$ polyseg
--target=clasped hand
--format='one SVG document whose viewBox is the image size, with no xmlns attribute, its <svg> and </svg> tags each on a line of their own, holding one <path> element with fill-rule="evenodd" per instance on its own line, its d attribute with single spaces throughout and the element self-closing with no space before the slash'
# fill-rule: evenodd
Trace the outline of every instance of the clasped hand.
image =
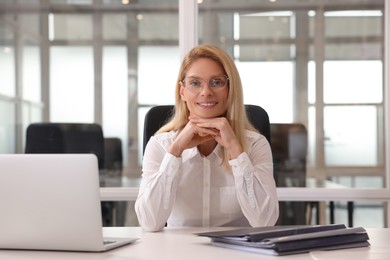
<svg viewBox="0 0 390 260">
<path fill-rule="evenodd" d="M 201 118 L 189 117 L 189 121 L 185 127 L 179 133 L 173 144 L 171 146 L 171 153 L 176 156 L 179 157 L 184 150 L 195 147 L 203 143 L 213 139 L 228 150 L 231 158 L 235 158 L 242 152 L 242 148 L 234 132 L 229 123 L 225 117 L 209 118 Z"/>
</svg>

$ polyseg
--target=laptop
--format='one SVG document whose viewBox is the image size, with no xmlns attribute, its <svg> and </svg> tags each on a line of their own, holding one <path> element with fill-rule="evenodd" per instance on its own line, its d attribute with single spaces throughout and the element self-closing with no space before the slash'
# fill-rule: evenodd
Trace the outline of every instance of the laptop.
<svg viewBox="0 0 390 260">
<path fill-rule="evenodd" d="M 0 249 L 56 250 L 65 251 L 89 251 L 96 252 L 105 251 L 134 242 L 138 238 L 103 238 L 101 204 L 100 199 L 98 161 L 96 156 L 92 154 L 0 154 Z"/>
</svg>

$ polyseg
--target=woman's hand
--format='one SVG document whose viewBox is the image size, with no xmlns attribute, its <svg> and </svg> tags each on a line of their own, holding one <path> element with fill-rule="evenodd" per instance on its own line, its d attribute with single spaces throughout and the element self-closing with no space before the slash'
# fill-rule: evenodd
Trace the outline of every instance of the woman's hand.
<svg viewBox="0 0 390 260">
<path fill-rule="evenodd" d="M 228 151 L 231 159 L 237 158 L 243 151 L 243 149 L 236 136 L 228 121 L 225 117 L 211 118 L 198 118 L 190 117 L 189 124 L 196 126 L 200 134 L 206 134 L 210 133 L 212 139 L 214 139 Z M 205 130 L 207 130 L 213 131 L 211 132 Z"/>
<path fill-rule="evenodd" d="M 180 157 L 183 151 L 187 149 L 195 147 L 202 143 L 213 139 L 219 133 L 215 129 L 204 127 L 197 126 L 197 125 L 190 121 L 189 121 L 185 127 L 181 130 L 175 140 L 172 144 L 168 152 L 177 157 Z"/>
</svg>

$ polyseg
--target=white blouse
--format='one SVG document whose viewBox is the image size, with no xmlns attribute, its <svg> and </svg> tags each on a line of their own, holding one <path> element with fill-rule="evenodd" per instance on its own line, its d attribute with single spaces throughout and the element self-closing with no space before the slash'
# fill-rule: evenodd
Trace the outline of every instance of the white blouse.
<svg viewBox="0 0 390 260">
<path fill-rule="evenodd" d="M 176 157 L 167 152 L 178 132 L 163 133 L 152 137 L 147 145 L 143 161 L 143 173 L 139 193 L 135 205 L 135 210 L 140 224 L 146 231 L 160 231 L 166 224 L 171 227 L 178 226 L 261 226 L 274 225 L 277 220 L 279 213 L 275 182 L 273 176 L 273 170 L 272 155 L 269 143 L 264 136 L 252 131 L 246 131 L 246 137 L 248 144 L 248 153 L 244 152 L 235 159 L 228 161 L 233 170 L 229 171 L 222 163 L 222 146 L 218 145 L 210 155 L 205 157 L 200 154 L 197 148 L 188 149 L 183 152 L 181 157 Z"/>
</svg>

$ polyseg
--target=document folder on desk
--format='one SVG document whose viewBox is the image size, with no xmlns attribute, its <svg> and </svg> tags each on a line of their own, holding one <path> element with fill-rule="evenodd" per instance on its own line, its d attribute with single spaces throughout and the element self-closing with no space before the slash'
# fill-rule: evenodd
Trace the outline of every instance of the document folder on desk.
<svg viewBox="0 0 390 260">
<path fill-rule="evenodd" d="M 347 248 L 362 247 L 369 246 L 368 240 L 369 238 L 365 230 L 361 227 L 353 228 L 346 228 L 345 225 L 315 225 L 313 226 L 278 226 L 253 228 L 237 229 L 225 231 L 207 232 L 197 234 L 197 235 L 209 237 L 212 241 L 212 245 L 264 254 L 275 255 L 284 255 L 302 253 L 317 250 L 327 250 Z"/>
</svg>

